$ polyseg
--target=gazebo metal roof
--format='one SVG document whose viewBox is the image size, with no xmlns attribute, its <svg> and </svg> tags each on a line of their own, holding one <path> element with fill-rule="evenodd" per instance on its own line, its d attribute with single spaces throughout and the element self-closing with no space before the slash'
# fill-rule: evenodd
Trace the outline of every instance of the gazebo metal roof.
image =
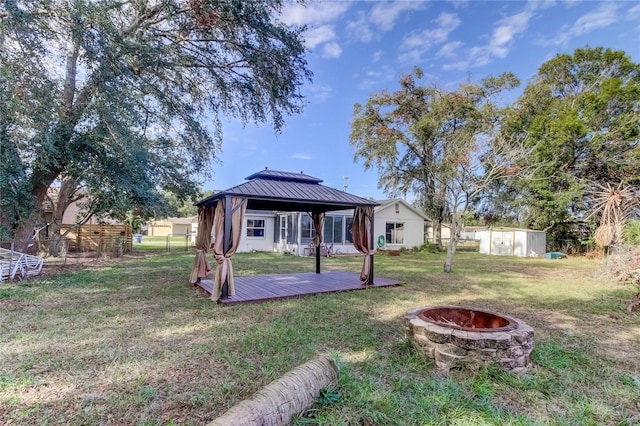
<svg viewBox="0 0 640 426">
<path fill-rule="evenodd" d="M 378 206 L 377 202 L 322 185 L 322 180 L 302 173 L 296 173 L 265 169 L 246 177 L 247 182 L 219 192 L 198 202 L 196 206 L 215 206 L 218 201 L 228 196 L 247 198 L 247 209 L 283 211 L 302 211 L 318 213 L 337 210 L 344 210 L 362 206 Z"/>
</svg>

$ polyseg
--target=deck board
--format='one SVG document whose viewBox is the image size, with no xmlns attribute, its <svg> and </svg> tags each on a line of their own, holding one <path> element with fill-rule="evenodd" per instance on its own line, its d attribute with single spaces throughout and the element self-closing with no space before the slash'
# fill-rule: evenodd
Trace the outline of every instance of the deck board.
<svg viewBox="0 0 640 426">
<path fill-rule="evenodd" d="M 320 273 L 275 274 L 251 276 L 235 276 L 235 287 L 236 293 L 233 297 L 218 301 L 224 305 L 264 301 L 333 292 L 360 290 L 375 288 L 401 285 L 401 282 L 383 277 L 374 277 L 375 284 L 370 286 L 363 286 L 359 278 L 359 274 L 340 271 L 329 271 Z M 210 295 L 213 287 L 213 280 L 202 280 L 195 284 Z"/>
</svg>

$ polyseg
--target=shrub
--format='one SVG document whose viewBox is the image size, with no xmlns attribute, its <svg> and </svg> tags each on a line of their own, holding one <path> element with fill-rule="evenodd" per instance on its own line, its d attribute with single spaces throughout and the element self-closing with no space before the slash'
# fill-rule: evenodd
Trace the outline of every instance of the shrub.
<svg viewBox="0 0 640 426">
<path fill-rule="evenodd" d="M 625 226 L 623 233 L 624 239 L 626 243 L 632 245 L 636 245 L 636 246 L 640 245 L 640 220 L 630 220 Z"/>
</svg>

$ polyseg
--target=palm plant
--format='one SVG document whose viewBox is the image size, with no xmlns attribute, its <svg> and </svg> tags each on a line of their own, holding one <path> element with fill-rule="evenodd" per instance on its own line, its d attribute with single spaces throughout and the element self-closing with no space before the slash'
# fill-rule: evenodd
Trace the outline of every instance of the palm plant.
<svg viewBox="0 0 640 426">
<path fill-rule="evenodd" d="M 640 210 L 640 202 L 638 198 L 638 189 L 634 186 L 625 184 L 621 181 L 616 187 L 608 183 L 604 186 L 596 183 L 595 185 L 596 189 L 592 192 L 593 205 L 593 209 L 588 218 L 601 213 L 600 223 L 599 227 L 595 230 L 594 239 L 596 244 L 604 249 L 617 246 L 624 242 L 623 231 L 626 223 L 632 216 Z"/>
</svg>

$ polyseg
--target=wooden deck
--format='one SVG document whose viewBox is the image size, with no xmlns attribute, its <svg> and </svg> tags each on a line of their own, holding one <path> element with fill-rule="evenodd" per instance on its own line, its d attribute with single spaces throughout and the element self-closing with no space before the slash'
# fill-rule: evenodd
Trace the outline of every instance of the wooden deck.
<svg viewBox="0 0 640 426">
<path fill-rule="evenodd" d="M 236 293 L 233 297 L 218 301 L 223 305 L 227 305 L 239 303 L 258 302 L 309 295 L 342 291 L 363 290 L 370 288 L 397 286 L 402 284 L 398 281 L 380 277 L 374 277 L 375 284 L 367 287 L 362 285 L 359 278 L 359 274 L 339 271 L 329 271 L 318 274 L 314 273 L 278 274 L 235 277 L 235 287 Z M 197 285 L 210 295 L 214 284 L 212 280 L 201 280 Z"/>
</svg>

